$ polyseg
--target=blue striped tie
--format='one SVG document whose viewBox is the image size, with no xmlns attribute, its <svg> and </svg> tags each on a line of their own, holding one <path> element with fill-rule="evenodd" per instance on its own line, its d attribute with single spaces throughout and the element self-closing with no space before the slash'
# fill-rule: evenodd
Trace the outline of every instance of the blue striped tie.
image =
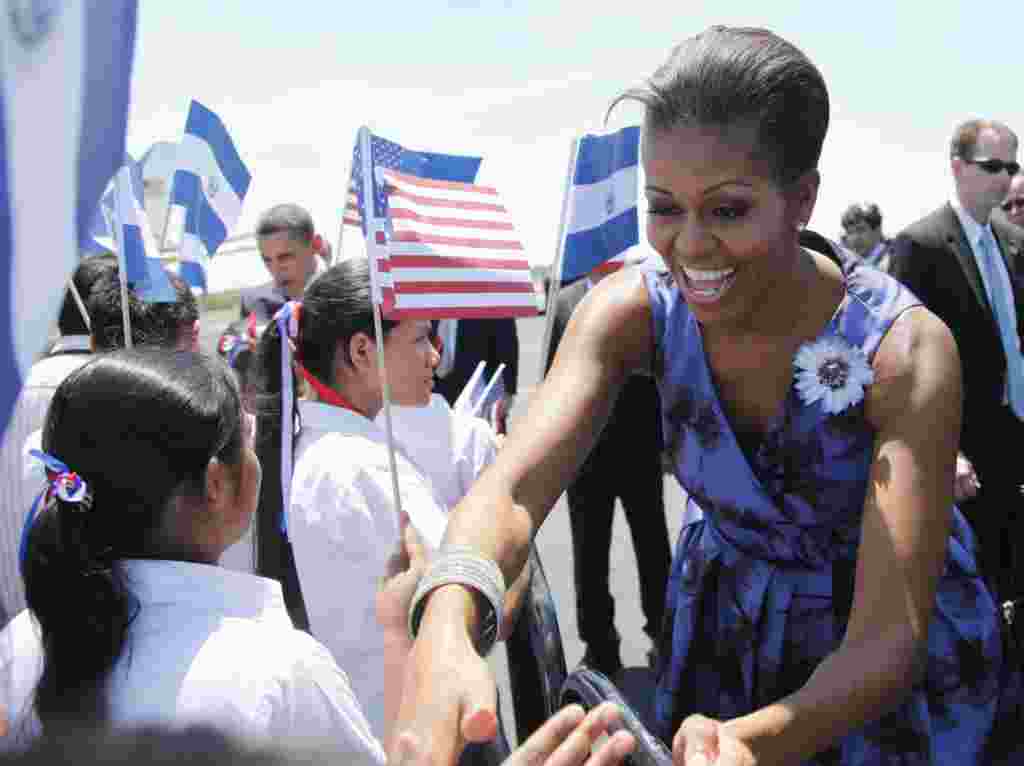
<svg viewBox="0 0 1024 766">
<path fill-rule="evenodd" d="M 1016 416 L 1024 421 L 1024 360 L 1021 356 L 1015 318 L 1009 314 L 1012 303 L 1006 294 L 997 260 L 1000 256 L 990 231 L 986 228 L 983 232 L 980 241 L 987 281 L 994 312 L 999 328 L 1007 363 L 1007 392 L 1010 405 Z"/>
</svg>

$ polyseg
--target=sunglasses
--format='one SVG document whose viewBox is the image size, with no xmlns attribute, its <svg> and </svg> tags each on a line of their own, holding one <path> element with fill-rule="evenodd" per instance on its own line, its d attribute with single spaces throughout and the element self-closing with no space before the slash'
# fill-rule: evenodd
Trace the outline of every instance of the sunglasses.
<svg viewBox="0 0 1024 766">
<path fill-rule="evenodd" d="M 1016 208 L 1024 209 L 1024 198 L 1017 198 L 1012 200 L 1008 200 L 1001 205 L 1001 209 L 1006 213 L 1011 213 Z"/>
<path fill-rule="evenodd" d="M 975 158 L 973 159 L 961 158 L 964 162 L 975 165 L 990 174 L 996 174 L 1004 170 L 1006 170 L 1010 176 L 1015 176 L 1020 170 L 1020 164 L 1016 162 L 1009 162 L 997 159 L 987 158 Z"/>
</svg>

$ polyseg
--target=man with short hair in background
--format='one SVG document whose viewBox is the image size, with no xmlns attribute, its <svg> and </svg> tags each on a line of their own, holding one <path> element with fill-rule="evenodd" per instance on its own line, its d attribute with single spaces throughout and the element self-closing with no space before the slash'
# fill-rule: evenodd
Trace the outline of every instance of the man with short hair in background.
<svg viewBox="0 0 1024 766">
<path fill-rule="evenodd" d="M 960 444 L 954 488 L 957 502 L 977 534 L 981 569 L 1000 602 L 1021 596 L 1021 573 L 1024 538 L 1021 485 L 1024 480 L 1024 468 L 1014 447 L 1024 442 L 1024 358 L 1021 353 L 1021 332 L 1024 328 L 1024 283 L 1016 261 L 1021 252 L 1021 240 L 1012 228 L 990 216 L 1003 201 L 1018 170 L 1018 138 L 1005 124 L 988 120 L 972 120 L 957 127 L 948 154 L 954 185 L 949 201 L 895 238 L 890 273 L 904 284 L 952 330 L 961 360 L 964 398 Z"/>
<path fill-rule="evenodd" d="M 241 318 L 246 318 L 254 312 L 256 323 L 269 322 L 287 300 L 299 300 L 309 282 L 326 268 L 318 253 L 325 247 L 322 238 L 316 234 L 313 221 L 309 212 L 297 204 L 288 203 L 274 206 L 260 216 L 256 229 L 257 242 L 261 258 L 272 278 L 270 283 L 241 290 Z"/>
</svg>

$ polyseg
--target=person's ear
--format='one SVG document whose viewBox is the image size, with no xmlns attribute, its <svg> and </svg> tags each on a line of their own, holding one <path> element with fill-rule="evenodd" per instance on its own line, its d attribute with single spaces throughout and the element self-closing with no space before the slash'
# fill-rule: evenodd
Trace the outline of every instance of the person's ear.
<svg viewBox="0 0 1024 766">
<path fill-rule="evenodd" d="M 211 510 L 217 510 L 233 500 L 235 491 L 235 481 L 230 467 L 213 456 L 207 466 L 205 480 L 206 497 L 208 505 Z"/>
<path fill-rule="evenodd" d="M 349 339 L 349 356 L 352 366 L 358 370 L 367 369 L 376 366 L 376 346 L 368 334 L 363 332 L 357 332 Z"/>
<path fill-rule="evenodd" d="M 960 157 L 952 157 L 950 161 L 950 167 L 954 179 L 959 180 L 962 174 L 963 168 L 965 163 L 963 161 Z"/>
<path fill-rule="evenodd" d="M 810 221 L 816 202 L 821 181 L 820 172 L 816 169 L 811 169 L 798 178 L 793 185 L 791 199 L 794 215 L 794 220 L 797 230 L 802 229 Z"/>
</svg>

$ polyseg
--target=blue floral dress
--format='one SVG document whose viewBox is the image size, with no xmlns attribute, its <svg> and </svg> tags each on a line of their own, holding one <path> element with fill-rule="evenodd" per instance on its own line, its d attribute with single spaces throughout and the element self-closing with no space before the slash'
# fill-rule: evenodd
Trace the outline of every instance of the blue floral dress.
<svg viewBox="0 0 1024 766">
<path fill-rule="evenodd" d="M 819 401 L 809 406 L 792 385 L 781 412 L 759 444 L 745 452 L 726 418 L 703 349 L 701 328 L 669 275 L 649 271 L 644 274 L 651 302 L 656 343 L 655 364 L 663 401 L 665 432 L 678 479 L 704 515 L 681 530 L 667 591 L 656 707 L 659 732 L 668 743 L 686 715 L 697 713 L 726 720 L 751 712 L 801 688 L 817 665 L 841 644 L 852 603 L 855 565 L 875 433 L 863 414 L 863 400 L 831 415 Z M 817 756 L 810 764 L 990 764 L 986 747 L 998 713 L 1002 690 L 1002 642 L 996 607 L 980 576 L 973 556 L 974 536 L 959 511 L 952 507 L 952 532 L 930 633 L 927 674 L 903 705 Z M 888 329 L 900 314 L 920 302 L 891 277 L 832 254 L 843 266 L 846 296 L 819 340 L 832 339 L 861 350 L 869 363 Z"/>
</svg>

